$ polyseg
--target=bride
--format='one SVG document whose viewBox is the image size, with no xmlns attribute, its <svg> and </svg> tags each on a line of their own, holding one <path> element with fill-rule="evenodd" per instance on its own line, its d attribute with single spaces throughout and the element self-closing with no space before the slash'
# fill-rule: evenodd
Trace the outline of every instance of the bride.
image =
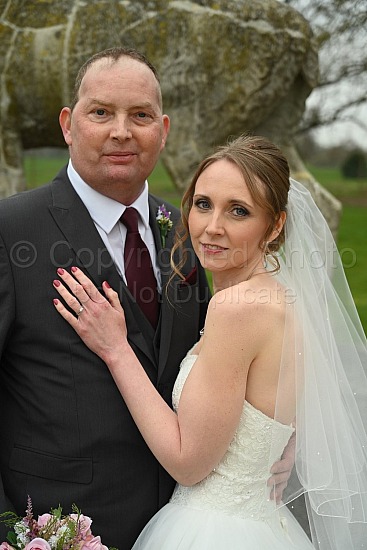
<svg viewBox="0 0 367 550">
<path fill-rule="evenodd" d="M 362 408 L 366 393 L 366 340 L 349 291 L 336 246 L 325 221 L 306 188 L 289 177 L 289 165 L 280 150 L 262 137 L 240 136 L 202 161 L 182 201 L 183 228 L 171 257 L 179 258 L 189 234 L 200 263 L 212 274 L 214 291 L 201 337 L 183 360 L 173 393 L 173 412 L 159 396 L 129 345 L 123 311 L 114 290 L 105 281 L 102 295 L 77 267 L 60 275 L 64 283 L 55 287 L 68 307 L 55 298 L 55 307 L 89 347 L 104 360 L 148 446 L 164 467 L 178 482 L 170 502 L 153 517 L 134 544 L 134 550 L 209 549 L 213 550 L 304 549 L 338 550 L 361 549 L 367 545 L 367 440 Z M 295 474 L 281 503 L 272 500 L 267 482 L 271 465 L 280 458 L 291 437 L 295 438 Z M 312 536 L 312 544 L 285 505 L 304 491 Z M 178 284 L 181 273 L 176 259 L 170 284 Z"/>
</svg>

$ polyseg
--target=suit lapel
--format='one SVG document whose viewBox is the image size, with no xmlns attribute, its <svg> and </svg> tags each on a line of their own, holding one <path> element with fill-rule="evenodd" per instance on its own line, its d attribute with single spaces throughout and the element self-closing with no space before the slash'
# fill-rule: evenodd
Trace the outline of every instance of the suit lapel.
<svg viewBox="0 0 367 550">
<path fill-rule="evenodd" d="M 129 328 L 129 340 L 136 346 L 155 364 L 155 355 L 153 346 L 149 346 L 141 330 L 140 321 L 148 323 L 134 302 L 125 284 L 119 275 L 111 257 L 104 244 L 86 208 L 67 178 L 65 167 L 52 183 L 53 204 L 49 208 L 52 216 L 65 238 L 64 245 L 73 250 L 78 260 L 79 265 L 97 287 L 101 289 L 101 284 L 105 280 L 117 291 L 124 310 L 127 324 Z"/>
</svg>

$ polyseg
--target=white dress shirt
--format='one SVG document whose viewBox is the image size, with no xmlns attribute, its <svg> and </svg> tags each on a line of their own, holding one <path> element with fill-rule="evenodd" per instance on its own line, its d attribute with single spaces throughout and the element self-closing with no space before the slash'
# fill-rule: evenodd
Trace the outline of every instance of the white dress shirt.
<svg viewBox="0 0 367 550">
<path fill-rule="evenodd" d="M 67 170 L 68 177 L 76 192 L 86 207 L 120 275 L 126 283 L 124 264 L 124 249 L 126 237 L 126 228 L 124 224 L 119 221 L 126 208 L 126 206 L 100 193 L 85 183 L 75 170 L 70 159 Z M 155 275 L 157 280 L 159 292 L 161 292 L 161 274 L 157 264 L 157 257 L 153 234 L 149 222 L 148 186 L 148 182 L 145 180 L 144 190 L 132 205 L 139 213 L 138 229 L 141 236 L 148 249 L 150 254 Z"/>
</svg>

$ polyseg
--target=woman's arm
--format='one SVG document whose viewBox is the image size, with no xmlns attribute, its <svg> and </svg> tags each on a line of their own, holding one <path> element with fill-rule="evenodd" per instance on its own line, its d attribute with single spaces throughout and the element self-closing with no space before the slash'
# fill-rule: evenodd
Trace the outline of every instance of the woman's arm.
<svg viewBox="0 0 367 550">
<path fill-rule="evenodd" d="M 83 310 L 77 317 L 62 305 L 60 300 L 54 300 L 56 309 L 76 331 L 90 349 L 100 356 L 108 367 L 142 435 L 155 456 L 166 470 L 180 483 L 190 485 L 202 480 L 219 462 L 228 448 L 238 424 L 244 401 L 248 368 L 251 362 L 251 345 L 245 350 L 233 326 L 246 326 L 246 320 L 242 318 L 238 308 L 228 307 L 225 300 L 218 301 L 217 294 L 210 303 L 200 354 L 193 367 L 183 389 L 177 415 L 167 405 L 153 386 L 127 341 L 127 330 L 123 311 L 116 293 L 104 282 L 103 288 L 108 300 L 102 296 L 87 277 L 78 268 L 73 268 L 73 277 L 64 270 L 58 270 L 58 274 L 70 291 L 58 280 L 54 282 L 54 286 L 71 310 L 77 314 L 82 306 Z"/>
</svg>

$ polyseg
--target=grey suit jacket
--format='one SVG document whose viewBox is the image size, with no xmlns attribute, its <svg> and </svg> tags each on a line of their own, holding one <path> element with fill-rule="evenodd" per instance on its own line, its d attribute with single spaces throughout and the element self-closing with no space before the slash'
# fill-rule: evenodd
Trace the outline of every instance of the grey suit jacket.
<svg viewBox="0 0 367 550">
<path fill-rule="evenodd" d="M 174 483 L 153 457 L 139 433 L 104 363 L 84 345 L 76 334 L 55 310 L 52 301 L 56 294 L 52 286 L 57 267 L 69 268 L 78 264 L 99 288 L 105 279 L 118 292 L 126 315 L 129 341 L 152 382 L 169 404 L 180 361 L 197 339 L 205 317 L 209 293 L 204 272 L 196 263 L 195 254 L 190 250 L 184 270 L 190 276 L 188 284 L 181 284 L 176 278 L 169 287 L 168 296 L 163 290 L 159 326 L 155 333 L 139 309 L 119 275 L 85 207 L 70 184 L 65 167 L 49 185 L 0 201 L 0 513 L 11 507 L 23 516 L 28 494 L 32 497 L 35 514 L 45 513 L 60 503 L 68 514 L 74 502 L 93 519 L 93 533 L 101 535 L 104 544 L 127 550 L 150 517 L 169 499 Z M 168 233 L 166 249 L 162 250 L 158 227 L 155 220 L 159 199 L 149 196 L 150 214 L 164 288 L 169 278 L 169 251 L 175 231 Z M 176 208 L 168 205 L 175 224 L 180 216 Z M 5 528 L 0 531 L 0 541 L 4 540 Z"/>
</svg>

